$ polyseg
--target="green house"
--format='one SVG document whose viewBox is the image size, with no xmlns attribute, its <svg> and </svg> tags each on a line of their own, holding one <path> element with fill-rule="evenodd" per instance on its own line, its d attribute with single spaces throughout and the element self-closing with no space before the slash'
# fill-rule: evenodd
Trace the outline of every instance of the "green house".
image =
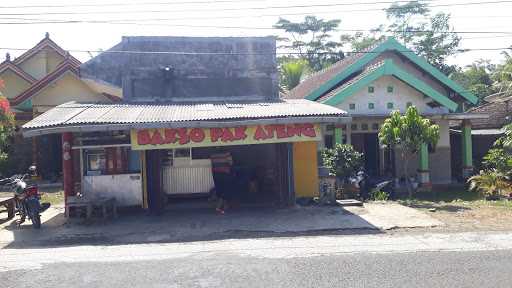
<svg viewBox="0 0 512 288">
<path fill-rule="evenodd" d="M 409 106 L 415 105 L 420 112 L 440 126 L 441 134 L 437 147 L 425 147 L 419 155 L 415 165 L 410 165 L 410 175 L 417 173 L 420 182 L 424 184 L 439 184 L 452 182 L 455 174 L 465 177 L 473 171 L 471 147 L 471 119 L 481 119 L 484 115 L 462 113 L 469 102 L 475 104 L 478 99 L 429 63 L 393 38 L 389 37 L 377 43 L 365 51 L 352 54 L 331 66 L 308 77 L 286 95 L 287 98 L 303 98 L 341 108 L 349 113 L 353 120 L 350 125 L 328 126 L 324 127 L 324 139 L 321 147 L 330 147 L 335 143 L 348 143 L 365 154 L 365 169 L 370 175 L 384 176 L 396 171 L 402 171 L 398 153 L 393 154 L 379 143 L 378 132 L 380 126 L 393 110 L 405 111 Z M 462 147 L 452 147 L 450 139 L 450 125 L 463 125 Z M 463 159 L 462 167 L 455 167 L 452 163 L 453 153 L 460 153 Z"/>
</svg>

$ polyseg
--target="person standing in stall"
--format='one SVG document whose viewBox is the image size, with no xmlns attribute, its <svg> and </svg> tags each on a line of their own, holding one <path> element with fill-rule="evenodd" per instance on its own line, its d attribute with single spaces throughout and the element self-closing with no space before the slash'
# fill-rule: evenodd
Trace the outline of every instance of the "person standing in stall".
<svg viewBox="0 0 512 288">
<path fill-rule="evenodd" d="M 219 214 L 224 214 L 226 209 L 228 208 L 230 197 L 231 185 L 233 185 L 232 176 L 232 172 L 233 160 L 232 156 L 230 152 L 224 151 L 220 149 L 210 156 L 212 166 L 212 171 L 216 194 L 218 199 L 216 210 Z"/>
</svg>

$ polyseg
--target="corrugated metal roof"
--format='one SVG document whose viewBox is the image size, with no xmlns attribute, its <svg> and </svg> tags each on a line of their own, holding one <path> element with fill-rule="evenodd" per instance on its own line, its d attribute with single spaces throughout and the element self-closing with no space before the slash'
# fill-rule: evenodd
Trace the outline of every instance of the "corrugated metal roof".
<svg viewBox="0 0 512 288">
<path fill-rule="evenodd" d="M 148 124 L 153 124 L 157 123 L 173 125 L 174 123 L 209 121 L 247 120 L 281 118 L 308 117 L 348 117 L 346 112 L 334 107 L 303 99 L 286 99 L 277 101 L 265 102 L 230 102 L 182 104 L 84 104 L 73 102 L 60 105 L 37 117 L 23 126 L 23 131 L 40 130 L 46 128 L 109 125 L 124 125 L 122 129 L 140 128 Z"/>
</svg>

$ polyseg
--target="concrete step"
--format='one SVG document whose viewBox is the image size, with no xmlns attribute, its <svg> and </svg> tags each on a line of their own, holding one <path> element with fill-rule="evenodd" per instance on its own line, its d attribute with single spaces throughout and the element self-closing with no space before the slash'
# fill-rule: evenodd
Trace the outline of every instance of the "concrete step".
<svg viewBox="0 0 512 288">
<path fill-rule="evenodd" d="M 351 206 L 363 206 L 363 202 L 360 201 L 355 199 L 346 199 L 342 200 L 336 200 L 336 203 L 340 206 L 344 207 Z"/>
</svg>

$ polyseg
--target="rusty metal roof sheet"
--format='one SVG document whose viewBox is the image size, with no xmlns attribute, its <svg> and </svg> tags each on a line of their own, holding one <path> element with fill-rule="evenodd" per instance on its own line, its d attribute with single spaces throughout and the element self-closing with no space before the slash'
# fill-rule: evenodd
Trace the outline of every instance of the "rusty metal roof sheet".
<svg viewBox="0 0 512 288">
<path fill-rule="evenodd" d="M 68 131 L 94 131 L 91 127 L 95 127 L 99 130 L 108 130 L 159 127 L 183 127 L 191 125 L 204 126 L 209 122 L 256 121 L 263 119 L 280 119 L 281 123 L 297 121 L 297 118 L 307 118 L 319 123 L 323 119 L 341 118 L 350 119 L 345 111 L 334 107 L 303 99 L 284 99 L 279 101 L 259 102 L 229 102 L 182 104 L 87 104 L 72 102 L 60 105 L 48 111 L 22 126 L 25 136 L 63 132 L 66 127 L 74 127 Z"/>
</svg>

